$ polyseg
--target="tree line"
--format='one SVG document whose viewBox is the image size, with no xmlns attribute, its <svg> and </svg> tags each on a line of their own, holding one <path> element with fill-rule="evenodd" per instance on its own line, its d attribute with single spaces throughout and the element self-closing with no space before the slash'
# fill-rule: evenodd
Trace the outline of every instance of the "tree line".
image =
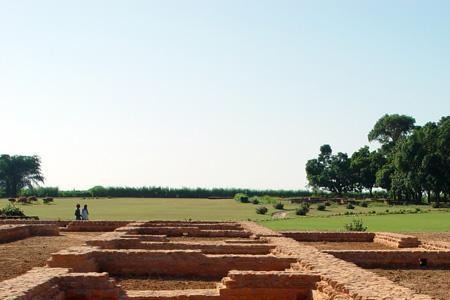
<svg viewBox="0 0 450 300">
<path fill-rule="evenodd" d="M 231 198 L 238 193 L 244 193 L 256 196 L 261 196 L 266 195 L 270 196 L 289 197 L 309 196 L 311 193 L 305 190 L 277 190 L 273 189 L 263 190 L 236 188 L 189 188 L 185 187 L 181 188 L 159 187 L 110 187 L 96 186 L 86 190 L 61 190 L 57 187 L 42 187 L 38 185 L 44 183 L 44 177 L 41 171 L 41 162 L 39 156 L 33 156 L 11 155 L 4 154 L 0 156 L 0 197 L 34 196 L 41 197 L 125 197 L 170 198 Z"/>
<path fill-rule="evenodd" d="M 31 195 L 42 197 L 46 196 L 59 197 L 119 197 L 142 198 L 233 198 L 235 194 L 242 193 L 258 196 L 262 196 L 266 195 L 270 196 L 289 197 L 309 196 L 311 192 L 304 190 L 277 190 L 271 189 L 267 190 L 263 190 L 236 188 L 189 188 L 185 187 L 181 188 L 159 187 L 110 187 L 96 186 L 87 190 L 70 190 L 60 191 L 57 187 L 49 188 L 36 188 L 23 190 L 22 194 L 26 196 Z"/>
<path fill-rule="evenodd" d="M 390 115 L 386 114 L 378 120 L 368 135 L 368 142 L 378 141 L 381 147 L 371 152 L 368 146 L 364 146 L 351 155 L 340 152 L 334 154 L 330 145 L 321 145 L 318 157 L 307 161 L 306 166 L 307 178 L 310 186 L 317 190 L 325 190 L 340 195 L 347 192 L 358 192 L 367 191 L 371 194 L 374 188 L 384 189 L 393 200 L 417 202 L 423 201 L 425 197 L 429 201 L 448 201 L 450 193 L 450 116 L 443 117 L 437 122 L 429 122 L 422 126 L 417 126 L 414 118 L 410 116 L 394 114 Z"/>
</svg>

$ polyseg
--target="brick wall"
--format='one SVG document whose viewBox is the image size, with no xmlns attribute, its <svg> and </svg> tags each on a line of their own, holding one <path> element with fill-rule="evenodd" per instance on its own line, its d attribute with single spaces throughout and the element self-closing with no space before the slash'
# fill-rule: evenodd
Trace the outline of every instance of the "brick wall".
<svg viewBox="0 0 450 300">
<path fill-rule="evenodd" d="M 0 243 L 3 243 L 22 239 L 27 238 L 31 236 L 53 236 L 59 234 L 59 228 L 54 225 L 47 225 L 41 224 L 37 225 L 32 224 L 28 225 L 0 225 Z"/>
<path fill-rule="evenodd" d="M 369 242 L 373 242 L 375 235 L 374 233 L 364 232 L 319 232 L 297 231 L 282 231 L 281 234 L 286 237 L 291 238 L 297 241 L 310 242 Z"/>
<path fill-rule="evenodd" d="M 191 276 L 209 277 L 214 276 L 224 276 L 231 270 L 253 270 L 257 271 L 284 270 L 297 260 L 290 258 L 277 257 L 272 255 L 205 255 L 199 250 L 101 250 L 97 248 L 87 247 L 74 247 L 53 254 L 51 259 L 47 262 L 50 267 L 56 267 L 73 268 L 75 272 L 90 272 L 94 271 L 107 272 L 118 275 L 154 275 Z"/>
<path fill-rule="evenodd" d="M 450 267 L 450 251 L 442 251 L 424 250 L 419 248 L 414 250 L 335 250 L 326 250 L 325 252 L 339 258 L 356 264 L 363 267 L 370 268 L 420 268 L 422 263 L 431 268 Z"/>
</svg>

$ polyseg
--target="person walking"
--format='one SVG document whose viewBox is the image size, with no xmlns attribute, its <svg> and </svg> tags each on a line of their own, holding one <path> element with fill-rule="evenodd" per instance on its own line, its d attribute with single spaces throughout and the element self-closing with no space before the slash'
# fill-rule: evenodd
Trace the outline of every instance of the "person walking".
<svg viewBox="0 0 450 300">
<path fill-rule="evenodd" d="M 82 218 L 82 220 L 89 220 L 89 212 L 86 204 L 85 204 L 82 210 L 81 216 Z"/>
<path fill-rule="evenodd" d="M 76 205 L 75 216 L 76 220 L 81 220 L 82 218 L 80 208 L 80 204 L 78 204 Z"/>
</svg>

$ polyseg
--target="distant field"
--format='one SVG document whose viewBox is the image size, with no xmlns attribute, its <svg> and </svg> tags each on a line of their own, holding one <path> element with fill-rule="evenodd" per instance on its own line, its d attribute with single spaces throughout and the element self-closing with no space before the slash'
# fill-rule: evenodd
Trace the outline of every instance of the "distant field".
<svg viewBox="0 0 450 300">
<path fill-rule="evenodd" d="M 222 199 L 218 200 L 202 199 L 156 198 L 114 198 L 88 199 L 84 200 L 79 198 L 56 198 L 54 204 L 44 205 L 40 200 L 38 204 L 16 205 L 24 210 L 26 215 L 37 216 L 41 219 L 54 219 L 69 220 L 74 218 L 75 205 L 79 203 L 82 205 L 87 204 L 90 212 L 90 219 L 95 220 L 182 220 L 188 219 L 199 220 L 246 220 L 250 218 L 254 220 L 267 218 L 268 217 L 255 214 L 255 205 L 248 204 L 246 205 L 238 203 L 232 199 Z M 0 207 L 4 207 L 7 203 L 6 198 L 0 201 Z M 272 207 L 270 211 L 275 211 Z"/>
<path fill-rule="evenodd" d="M 432 209 L 428 206 L 418 206 L 414 205 L 389 207 L 383 204 L 371 203 L 368 208 L 357 206 L 353 210 L 349 210 L 343 205 L 334 204 L 327 207 L 325 211 L 317 211 L 317 205 L 312 205 L 308 216 L 299 217 L 295 215 L 295 209 L 300 205 L 284 202 L 285 210 L 275 210 L 271 204 L 264 204 L 269 210 L 268 215 L 257 215 L 254 209 L 260 205 L 238 203 L 232 199 L 221 199 L 217 200 L 203 199 L 161 198 L 106 198 L 92 199 L 70 198 L 56 198 L 53 204 L 45 205 L 40 201 L 36 204 L 16 205 L 24 210 L 27 215 L 37 216 L 41 219 L 66 220 L 74 219 L 74 212 L 76 203 L 88 204 L 91 220 L 233 220 L 254 220 L 265 226 L 277 230 L 344 230 L 344 225 L 350 222 L 354 216 L 334 216 L 338 214 L 343 214 L 347 212 L 360 213 L 367 213 L 373 211 L 380 213 L 406 211 L 414 211 L 418 207 L 423 213 L 411 214 L 407 213 L 403 214 L 369 215 L 360 216 L 370 231 L 387 231 L 408 232 L 433 231 L 437 232 L 450 231 L 450 212 Z M 286 214 L 287 219 L 274 220 L 270 215 L 275 212 Z M 8 204 L 7 199 L 0 199 L 0 208 Z"/>
<path fill-rule="evenodd" d="M 362 219 L 369 231 L 415 232 L 439 232 L 450 231 L 450 212 L 446 212 L 432 211 L 432 212 L 417 214 L 401 214 L 383 215 L 365 216 L 357 217 Z M 334 217 L 303 217 L 281 220 L 262 221 L 260 224 L 275 230 L 309 230 L 340 231 L 344 230 L 344 225 L 350 222 L 355 217 L 349 216 L 336 216 Z"/>
</svg>

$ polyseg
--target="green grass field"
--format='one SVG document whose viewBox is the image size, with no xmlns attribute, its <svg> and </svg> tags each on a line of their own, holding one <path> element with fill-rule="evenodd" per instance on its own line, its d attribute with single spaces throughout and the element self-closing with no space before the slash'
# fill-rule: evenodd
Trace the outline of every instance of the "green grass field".
<svg viewBox="0 0 450 300">
<path fill-rule="evenodd" d="M 56 198 L 53 204 L 44 204 L 39 200 L 38 204 L 16 205 L 25 211 L 25 215 L 37 216 L 41 219 L 53 219 L 69 220 L 74 218 L 75 205 L 79 203 L 82 205 L 87 204 L 90 212 L 90 219 L 95 220 L 184 220 L 188 219 L 197 220 L 246 220 L 250 218 L 254 220 L 266 219 L 268 216 L 262 216 L 255 213 L 255 205 L 247 204 L 248 205 L 241 204 L 231 199 L 209 200 L 211 199 L 184 199 L 162 198 L 108 198 L 94 199 L 66 198 Z M 0 207 L 7 206 L 7 200 L 3 198 L 0 202 Z M 269 213 L 276 210 L 271 207 Z"/>
<path fill-rule="evenodd" d="M 414 232 L 437 232 L 450 231 L 450 213 L 446 212 L 432 211 L 432 212 L 416 214 L 399 214 L 385 215 L 363 216 L 360 217 L 368 228 L 368 231 Z M 274 230 L 304 230 L 343 231 L 345 224 L 351 222 L 354 217 L 350 216 L 336 216 L 332 217 L 301 217 L 289 219 L 263 221 L 259 223 Z"/>
<path fill-rule="evenodd" d="M 370 211 L 383 212 L 397 212 L 401 210 L 414 210 L 419 207 L 424 213 L 410 214 L 394 214 L 361 216 L 369 231 L 395 231 L 399 232 L 416 231 L 450 231 L 450 211 L 433 210 L 429 206 L 401 206 L 389 207 L 382 204 L 373 203 L 367 208 L 357 206 L 354 210 L 348 210 L 342 205 L 333 204 L 324 211 L 318 211 L 316 205 L 312 205 L 309 215 L 301 217 L 295 215 L 295 209 L 298 205 L 285 202 L 285 210 L 275 210 L 271 204 L 263 204 L 270 210 L 267 215 L 257 215 L 255 209 L 258 205 L 239 203 L 231 199 L 212 200 L 208 199 L 138 198 L 87 199 L 73 198 L 57 198 L 53 204 L 44 204 L 40 201 L 34 204 L 21 205 L 17 204 L 27 215 L 37 216 L 41 219 L 60 220 L 74 219 L 74 212 L 76 203 L 88 204 L 91 220 L 228 220 L 252 220 L 257 221 L 261 224 L 275 230 L 321 230 L 340 231 L 344 230 L 344 225 L 352 220 L 355 216 L 333 216 L 349 211 L 356 213 L 366 213 Z M 278 211 L 287 213 L 287 219 L 272 220 L 271 214 Z M 6 199 L 0 199 L 0 209 L 8 204 Z"/>
</svg>

